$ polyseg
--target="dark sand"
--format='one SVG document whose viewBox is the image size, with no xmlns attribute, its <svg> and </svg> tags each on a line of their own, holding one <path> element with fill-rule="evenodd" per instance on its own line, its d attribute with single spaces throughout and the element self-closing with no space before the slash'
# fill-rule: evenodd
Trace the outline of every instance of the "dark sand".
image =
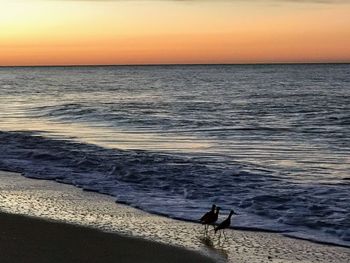
<svg viewBox="0 0 350 263">
<path fill-rule="evenodd" d="M 46 221 L 18 215 L 0 213 L 0 228 L 1 232 L 0 243 L 0 263 L 33 262 L 37 263 L 44 262 L 50 263 L 77 262 L 116 262 L 120 263 L 124 262 L 143 263 L 150 262 L 154 263 L 161 262 L 169 263 L 174 262 L 214 262 L 207 258 L 194 252 L 183 249 L 134 238 L 125 237 L 88 228 L 61 223 Z"/>
</svg>

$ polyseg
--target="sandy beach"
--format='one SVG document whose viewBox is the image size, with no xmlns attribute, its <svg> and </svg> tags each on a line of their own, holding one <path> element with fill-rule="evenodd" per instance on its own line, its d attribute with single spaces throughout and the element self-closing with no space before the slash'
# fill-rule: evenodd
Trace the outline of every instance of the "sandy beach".
<svg viewBox="0 0 350 263">
<path fill-rule="evenodd" d="M 259 232 L 231 230 L 227 231 L 227 238 L 219 240 L 212 232 L 205 238 L 202 225 L 172 219 L 150 214 L 130 207 L 115 203 L 112 197 L 85 191 L 74 187 L 50 181 L 27 179 L 16 173 L 0 172 L 0 208 L 2 212 L 0 216 L 1 232 L 1 262 L 31 262 L 78 262 L 229 262 L 241 263 L 274 262 L 278 263 L 293 262 L 336 262 L 343 263 L 350 262 L 350 249 L 346 248 L 313 243 L 308 241 L 285 237 L 279 234 Z"/>
<path fill-rule="evenodd" d="M 103 232 L 91 228 L 81 227 L 74 225 L 48 221 L 17 215 L 1 213 L 0 218 L 1 228 L 0 247 L 1 262 L 33 262 L 37 263 L 44 262 L 124 262 L 151 262 L 215 262 L 199 254 L 179 248 L 136 238 L 121 236 L 116 234 Z"/>
</svg>

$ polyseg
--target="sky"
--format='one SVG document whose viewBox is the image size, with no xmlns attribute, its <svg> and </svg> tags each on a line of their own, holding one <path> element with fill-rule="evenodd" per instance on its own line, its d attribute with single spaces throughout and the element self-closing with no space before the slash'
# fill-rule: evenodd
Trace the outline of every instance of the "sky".
<svg viewBox="0 0 350 263">
<path fill-rule="evenodd" d="M 179 64 L 256 63 L 291 63 L 350 62 L 350 1 L 344 0 L 218 0 L 89 0 L 0 0 L 0 66 L 55 65 Z"/>
</svg>

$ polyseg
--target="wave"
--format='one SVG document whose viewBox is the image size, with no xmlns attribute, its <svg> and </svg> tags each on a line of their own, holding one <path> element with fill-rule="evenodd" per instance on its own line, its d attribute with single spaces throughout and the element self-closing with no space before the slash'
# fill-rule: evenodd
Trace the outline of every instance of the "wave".
<svg viewBox="0 0 350 263">
<path fill-rule="evenodd" d="M 277 172 L 250 167 L 242 164 L 220 163 L 201 158 L 194 154 L 176 154 L 136 150 L 109 149 L 85 143 L 45 137 L 36 132 L 0 132 L 0 169 L 8 170 L 22 173 L 26 177 L 52 180 L 77 186 L 85 190 L 97 192 L 114 196 L 117 202 L 124 203 L 150 212 L 184 220 L 196 221 L 214 202 L 224 209 L 236 209 L 240 214 L 234 221 L 234 228 L 262 229 L 286 233 L 299 237 L 342 245 L 350 246 L 350 190 L 347 183 L 334 185 L 311 183 L 298 183 L 290 181 L 285 177 L 280 177 Z"/>
<path fill-rule="evenodd" d="M 34 106 L 26 113 L 31 117 L 38 117 L 53 120 L 60 120 L 76 122 L 95 122 L 118 127 L 123 124 L 128 123 L 128 127 L 142 127 L 145 129 L 170 132 L 171 133 L 211 133 L 216 134 L 222 132 L 247 131 L 291 134 L 289 133 L 310 134 L 320 134 L 325 137 L 325 132 L 331 131 L 338 136 L 342 136 L 345 130 L 349 126 L 350 122 L 349 116 L 344 109 L 333 109 L 333 111 L 326 110 L 320 106 L 299 107 L 293 104 L 289 107 L 282 105 L 272 105 L 264 104 L 259 111 L 254 111 L 254 115 L 262 119 L 261 123 L 248 121 L 240 123 L 231 116 L 241 116 L 245 114 L 245 109 L 238 110 L 234 110 L 227 105 L 223 106 L 221 102 L 205 101 L 192 101 L 192 104 L 178 102 L 146 101 L 137 101 L 126 99 L 113 102 L 95 103 L 89 100 L 89 103 L 79 102 L 75 102 L 59 103 L 54 105 Z M 289 124 L 284 123 L 274 117 L 274 112 L 279 112 L 286 115 L 290 120 Z"/>
</svg>

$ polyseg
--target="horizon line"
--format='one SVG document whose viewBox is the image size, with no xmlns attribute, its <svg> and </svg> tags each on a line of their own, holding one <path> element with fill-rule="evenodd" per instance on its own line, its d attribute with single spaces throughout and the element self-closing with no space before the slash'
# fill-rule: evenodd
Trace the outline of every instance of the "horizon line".
<svg viewBox="0 0 350 263">
<path fill-rule="evenodd" d="M 0 68 L 13 68 L 36 67 L 117 67 L 140 66 L 211 66 L 209 65 L 216 66 L 231 66 L 238 65 L 236 66 L 251 65 L 315 65 L 340 64 L 338 65 L 350 64 L 350 60 L 345 62 L 268 62 L 246 63 L 159 63 L 151 64 L 153 63 L 147 64 L 148 63 L 142 64 L 86 64 L 77 64 L 55 65 L 54 64 L 50 65 L 0 65 Z"/>
</svg>

